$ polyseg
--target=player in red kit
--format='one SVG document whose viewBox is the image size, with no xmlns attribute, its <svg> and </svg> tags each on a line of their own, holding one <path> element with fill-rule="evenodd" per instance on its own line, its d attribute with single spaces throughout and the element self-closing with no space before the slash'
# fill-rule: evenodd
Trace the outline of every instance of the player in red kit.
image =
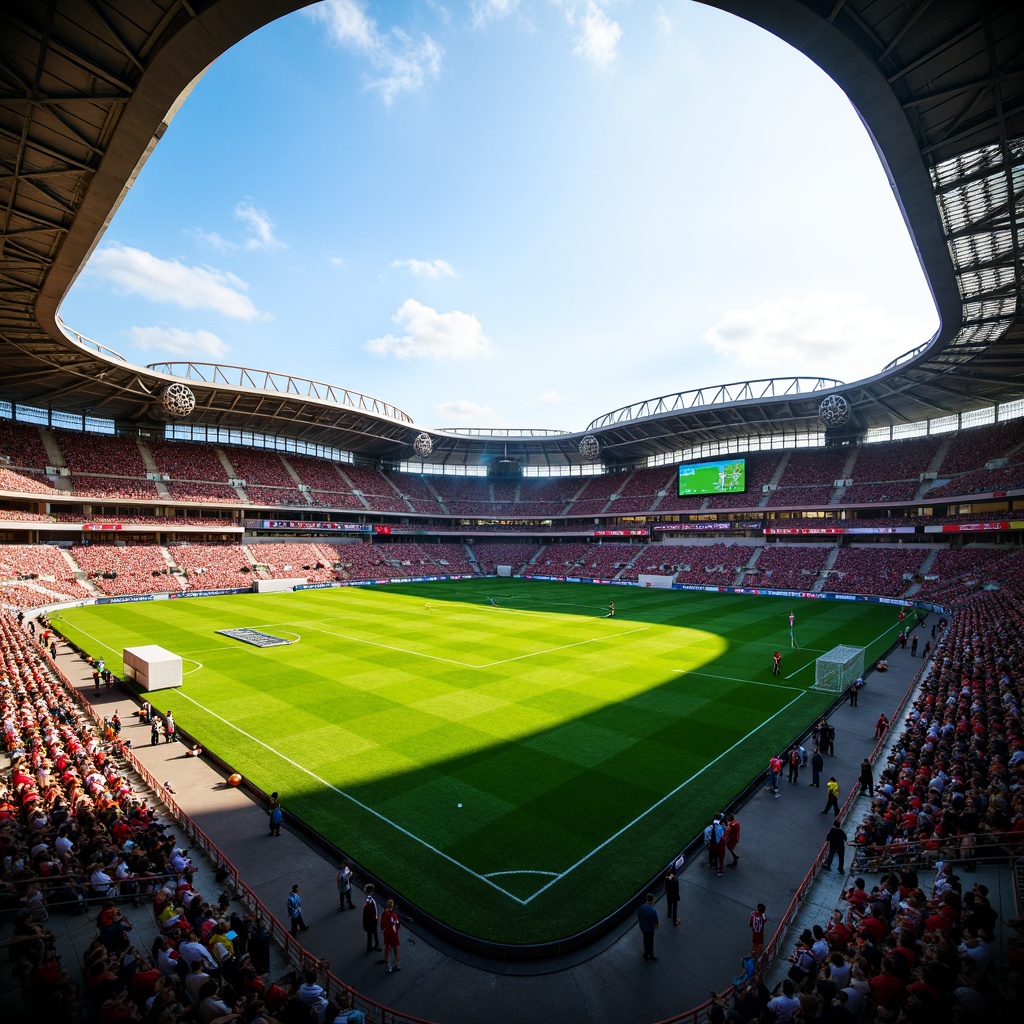
<svg viewBox="0 0 1024 1024">
<path fill-rule="evenodd" d="M 766 920 L 766 908 L 763 903 L 759 903 L 756 908 L 750 915 L 749 922 L 752 938 L 751 955 L 759 959 L 763 948 Z"/>
</svg>

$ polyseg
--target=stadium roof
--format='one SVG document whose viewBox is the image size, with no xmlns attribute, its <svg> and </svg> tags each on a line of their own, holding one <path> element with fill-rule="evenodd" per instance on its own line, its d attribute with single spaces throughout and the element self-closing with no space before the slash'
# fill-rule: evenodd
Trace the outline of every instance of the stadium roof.
<svg viewBox="0 0 1024 1024">
<path fill-rule="evenodd" d="M 764 27 L 806 54 L 838 82 L 860 114 L 889 176 L 938 307 L 940 331 L 874 375 L 848 385 L 810 378 L 740 383 L 655 399 L 607 414 L 579 433 L 430 431 L 433 462 L 476 464 L 502 457 L 528 464 L 580 463 L 579 442 L 588 431 L 598 438 L 604 462 L 631 462 L 713 441 L 819 429 L 820 399 L 839 393 L 849 402 L 856 431 L 945 416 L 1024 398 L 1021 243 L 1024 212 L 1024 22 L 1014 0 L 701 0 Z M 14 403 L 112 419 L 126 425 L 162 422 L 164 388 L 186 376 L 196 407 L 181 423 L 278 435 L 346 450 L 369 460 L 405 461 L 421 428 L 385 401 L 280 374 L 225 367 L 189 373 L 178 364 L 149 368 L 132 365 L 111 351 L 63 328 L 57 315 L 60 304 L 170 120 L 203 70 L 234 43 L 271 20 L 304 6 L 304 0 L 8 0 L 0 14 L 0 397 Z"/>
</svg>

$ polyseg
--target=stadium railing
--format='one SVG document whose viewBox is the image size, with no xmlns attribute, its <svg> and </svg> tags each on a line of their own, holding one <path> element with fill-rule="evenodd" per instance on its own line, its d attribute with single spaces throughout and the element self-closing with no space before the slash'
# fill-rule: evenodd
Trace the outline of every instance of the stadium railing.
<svg viewBox="0 0 1024 1024">
<path fill-rule="evenodd" d="M 813 887 L 827 853 L 827 843 L 823 843 L 813 863 L 799 884 L 771 939 L 766 943 L 757 968 L 758 977 L 765 976 L 774 963 L 784 942 L 790 926 Z M 707 1019 L 709 1009 L 715 1000 L 709 999 L 694 1008 L 656 1023 L 659 1024 L 699 1024 Z M 915 674 L 890 718 L 894 722 L 899 718 L 919 683 L 926 668 L 924 664 Z M 859 797 L 859 791 L 855 785 L 848 794 L 837 817 L 845 820 L 854 802 Z M 887 745 L 888 733 L 877 742 L 868 758 L 874 763 L 882 749 Z M 736 989 L 730 986 L 717 995 L 717 1001 L 728 1001 Z"/>
<path fill-rule="evenodd" d="M 343 993 L 353 1008 L 363 1011 L 373 1024 L 434 1024 L 429 1020 L 400 1012 L 363 995 L 331 973 L 328 966 L 310 953 L 290 934 L 290 930 L 269 909 L 243 880 L 238 870 L 216 845 L 177 803 L 163 785 L 134 755 L 130 749 L 123 752 L 125 761 L 159 798 L 176 823 L 189 835 L 190 844 L 202 850 L 217 869 L 225 872 L 239 899 L 268 925 L 272 939 L 284 952 L 289 961 L 297 967 L 316 966 L 329 998 Z M 71 682 L 37 640 L 33 638 L 38 652 L 85 714 L 92 718 L 98 725 L 102 723 L 102 717 L 85 697 Z"/>
</svg>

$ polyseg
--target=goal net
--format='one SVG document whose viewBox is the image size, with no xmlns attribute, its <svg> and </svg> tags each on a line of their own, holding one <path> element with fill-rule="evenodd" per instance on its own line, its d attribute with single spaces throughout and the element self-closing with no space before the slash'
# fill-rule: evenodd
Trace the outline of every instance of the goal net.
<svg viewBox="0 0 1024 1024">
<path fill-rule="evenodd" d="M 839 645 L 817 659 L 815 665 L 815 680 L 813 688 L 817 690 L 834 693 L 840 693 L 864 673 L 864 648 L 843 645 Z"/>
</svg>

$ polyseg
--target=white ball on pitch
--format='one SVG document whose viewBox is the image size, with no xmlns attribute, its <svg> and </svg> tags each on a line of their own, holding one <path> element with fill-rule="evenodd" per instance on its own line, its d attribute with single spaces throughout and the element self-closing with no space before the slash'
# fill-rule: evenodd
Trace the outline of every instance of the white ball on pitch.
<svg viewBox="0 0 1024 1024">
<path fill-rule="evenodd" d="M 461 802 L 457 804 L 457 807 L 461 809 L 463 806 L 463 804 Z"/>
</svg>

